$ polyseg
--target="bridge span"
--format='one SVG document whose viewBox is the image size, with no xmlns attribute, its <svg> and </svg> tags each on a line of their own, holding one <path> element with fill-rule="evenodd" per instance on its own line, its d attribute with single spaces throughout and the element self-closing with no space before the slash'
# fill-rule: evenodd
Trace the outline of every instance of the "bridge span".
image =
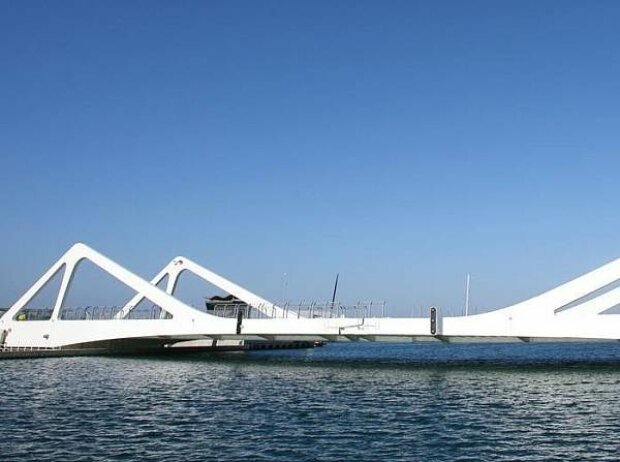
<svg viewBox="0 0 620 462">
<path fill-rule="evenodd" d="M 620 340 L 620 286 L 620 258 L 582 276 L 520 303 L 490 312 L 466 316 L 442 316 L 441 311 L 430 307 L 428 317 L 409 318 L 376 316 L 368 311 L 351 315 L 342 310 L 294 311 L 271 302 L 227 279 L 182 256 L 174 258 L 149 282 L 84 244 L 78 243 L 73 246 L 36 281 L 0 318 L 0 351 L 76 352 L 157 351 L 197 341 L 442 341 L 508 341 L 527 342 L 537 340 Z M 134 297 L 107 318 L 71 318 L 63 315 L 65 302 L 76 270 L 82 261 L 89 261 L 134 291 Z M 256 314 L 250 317 L 247 310 L 238 310 L 233 318 L 195 309 L 174 296 L 178 280 L 184 272 L 190 272 L 235 297 Z M 28 303 L 58 275 L 61 281 L 54 305 L 44 316 L 32 319 L 25 315 Z M 158 308 L 157 316 L 146 319 L 132 319 L 132 312 L 144 301 Z"/>
</svg>

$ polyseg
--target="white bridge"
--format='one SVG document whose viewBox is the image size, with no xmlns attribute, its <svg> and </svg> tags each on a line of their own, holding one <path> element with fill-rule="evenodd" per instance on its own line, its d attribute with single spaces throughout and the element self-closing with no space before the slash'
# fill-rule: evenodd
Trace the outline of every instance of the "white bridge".
<svg viewBox="0 0 620 462">
<path fill-rule="evenodd" d="M 476 315 L 444 317 L 434 308 L 429 310 L 429 317 L 407 318 L 373 316 L 368 312 L 351 316 L 337 310 L 296 312 L 270 302 L 184 257 L 176 257 L 149 282 L 85 245 L 76 243 L 11 307 L 0 317 L 0 350 L 22 349 L 43 350 L 89 349 L 164 348 L 194 340 L 282 340 L 365 341 L 398 340 L 408 341 L 499 340 L 529 341 L 543 339 L 593 339 L 620 340 L 620 314 L 615 313 L 620 303 L 620 258 L 558 287 L 520 303 L 498 310 Z M 133 290 L 136 296 L 107 319 L 71 319 L 61 315 L 77 266 L 86 259 Z M 191 272 L 241 301 L 255 312 L 256 316 L 223 317 L 191 307 L 174 296 L 179 277 L 186 271 Z M 61 276 L 61 284 L 53 307 L 43 319 L 26 317 L 27 305 L 56 276 Z M 132 311 L 143 301 L 160 308 L 157 315 L 147 319 L 132 319 Z"/>
</svg>

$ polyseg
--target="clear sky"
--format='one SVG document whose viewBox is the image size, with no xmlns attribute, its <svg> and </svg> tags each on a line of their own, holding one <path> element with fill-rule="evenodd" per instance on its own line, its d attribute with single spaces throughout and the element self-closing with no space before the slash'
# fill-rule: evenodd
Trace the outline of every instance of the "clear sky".
<svg viewBox="0 0 620 462">
<path fill-rule="evenodd" d="M 91 1 L 0 1 L 0 305 L 9 305 L 75 241 L 84 241 L 147 278 L 176 254 L 185 254 L 270 299 L 282 299 L 284 278 L 290 299 L 329 299 L 335 273 L 341 272 L 340 299 L 386 299 L 390 312 L 401 315 L 430 304 L 461 310 L 465 273 L 472 272 L 472 305 L 480 310 L 520 300 L 620 256 L 620 2 L 614 1 L 220 1 Z M 115 303 L 114 292 L 101 289 L 95 278 L 76 279 L 77 303 Z"/>
</svg>

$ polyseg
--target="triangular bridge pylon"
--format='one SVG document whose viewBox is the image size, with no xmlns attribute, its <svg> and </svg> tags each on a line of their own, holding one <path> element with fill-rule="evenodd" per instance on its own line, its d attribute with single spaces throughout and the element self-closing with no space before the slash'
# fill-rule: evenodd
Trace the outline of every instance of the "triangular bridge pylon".
<svg viewBox="0 0 620 462">
<path fill-rule="evenodd" d="M 208 283 L 235 297 L 258 311 L 266 317 L 274 317 L 281 318 L 285 317 L 285 310 L 276 304 L 260 296 L 221 276 L 184 256 L 177 256 L 166 265 L 162 269 L 150 282 L 153 286 L 159 286 L 162 282 L 166 281 L 165 292 L 173 297 L 180 277 L 185 271 L 191 273 Z M 138 293 L 124 305 L 120 311 L 114 316 L 118 319 L 123 319 L 129 316 L 134 308 L 145 298 L 145 293 Z"/>
</svg>

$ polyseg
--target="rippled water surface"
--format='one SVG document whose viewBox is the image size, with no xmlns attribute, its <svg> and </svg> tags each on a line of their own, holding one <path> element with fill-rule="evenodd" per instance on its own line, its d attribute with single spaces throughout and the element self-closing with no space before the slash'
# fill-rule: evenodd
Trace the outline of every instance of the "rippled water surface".
<svg viewBox="0 0 620 462">
<path fill-rule="evenodd" d="M 0 361 L 0 461 L 172 461 L 243 460 L 262 461 L 331 461 L 388 460 L 411 461 L 493 460 L 508 461 L 617 461 L 620 457 L 620 343 L 591 344 L 463 345 L 423 344 L 332 344 L 312 350 L 304 350 L 145 358 L 93 357 Z"/>
</svg>

